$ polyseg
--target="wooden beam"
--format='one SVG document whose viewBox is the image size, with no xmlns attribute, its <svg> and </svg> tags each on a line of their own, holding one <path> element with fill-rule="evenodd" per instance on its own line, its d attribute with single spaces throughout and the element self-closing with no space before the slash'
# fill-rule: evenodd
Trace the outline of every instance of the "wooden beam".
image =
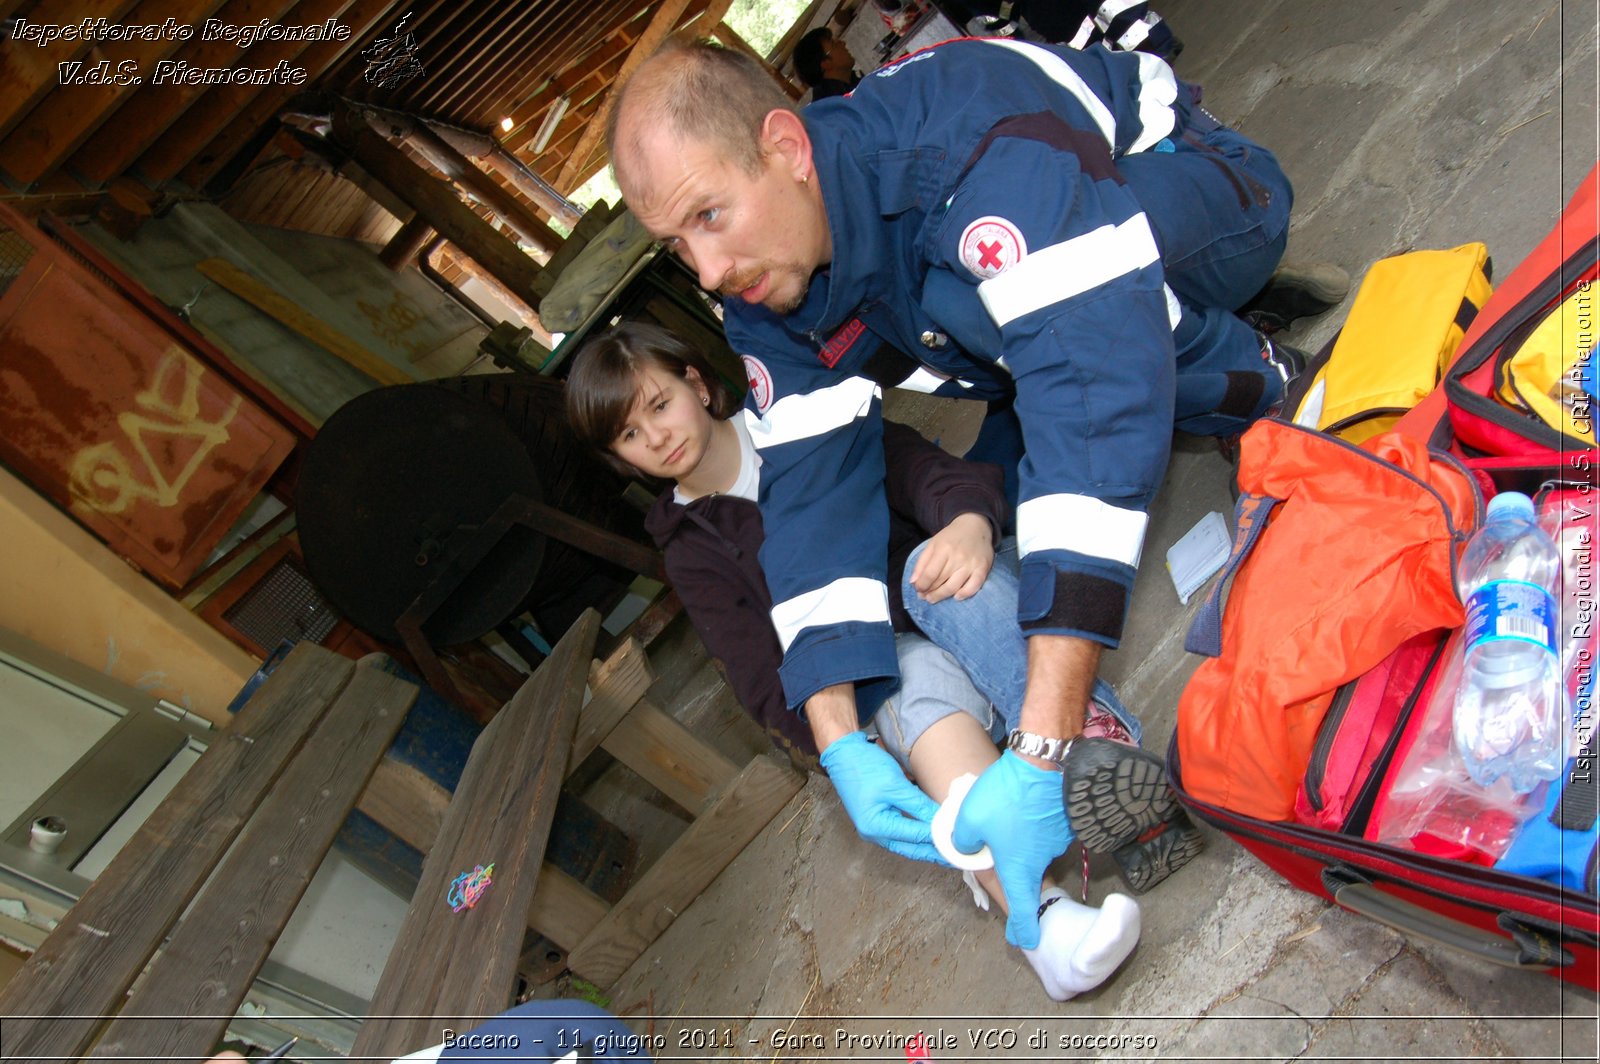
<svg viewBox="0 0 1600 1064">
<path fill-rule="evenodd" d="M 9 37 L 0 44 L 0 136 L 7 134 L 48 93 L 60 86 L 60 64 L 76 60 L 89 51 L 91 44 L 82 41 L 59 39 L 42 45 L 37 41 Z M 133 5 L 132 0 L 84 0 L 72 7 L 70 18 L 64 12 L 27 21 L 32 25 L 43 27 L 65 21 L 74 23 L 85 18 L 103 18 L 116 23 Z"/>
<path fill-rule="evenodd" d="M 381 385 L 416 383 L 416 378 L 383 359 L 343 333 L 308 313 L 299 305 L 269 285 L 223 258 L 206 258 L 197 264 L 196 269 L 204 276 L 347 363 Z"/>
<path fill-rule="evenodd" d="M 164 69 L 159 65 L 183 45 L 181 41 L 160 34 L 155 40 L 110 41 L 97 45 L 83 62 L 83 69 L 102 68 L 109 75 L 105 83 L 65 85 L 45 98 L 0 142 L 0 164 L 21 183 L 30 184 L 54 168 L 108 119 L 135 89 L 134 83 L 122 83 L 117 77 L 122 71 L 137 71 L 151 86 Z M 198 26 L 217 11 L 223 0 L 145 0 L 128 17 L 131 24 Z M 65 67 L 59 77 L 66 78 Z"/>
<path fill-rule="evenodd" d="M 446 185 L 417 167 L 405 154 L 358 118 L 341 109 L 335 120 L 335 135 L 364 170 L 431 223 L 437 231 L 501 281 L 516 296 L 535 310 L 552 283 L 543 273 L 538 264 L 464 205 Z"/>
<path fill-rule="evenodd" d="M 763 754 L 754 758 L 705 808 L 666 853 L 647 870 L 568 957 L 569 969 L 602 987 L 612 985 L 656 938 L 734 859 L 805 783 L 802 777 Z"/>
<path fill-rule="evenodd" d="M 715 36 L 719 41 L 744 53 L 759 62 L 792 99 L 798 100 L 804 94 L 805 90 L 786 77 L 771 64 L 765 57 L 761 55 L 732 28 L 723 22 L 716 27 Z"/>
<path fill-rule="evenodd" d="M 419 691 L 416 686 L 374 668 L 359 668 L 246 827 L 237 842 L 91 1054 L 95 1057 L 152 1060 L 202 1058 L 219 1042 L 323 860 L 367 780 L 394 739 Z"/>
<path fill-rule="evenodd" d="M 572 229 L 582 216 L 575 206 L 540 180 L 518 159 L 497 142 L 495 150 L 482 157 L 489 170 L 506 179 L 511 186 L 555 219 Z"/>
<path fill-rule="evenodd" d="M 419 217 L 412 217 L 390 240 L 379 254 L 380 261 L 391 270 L 398 272 L 415 263 L 419 252 L 437 235 L 431 225 Z"/>
<path fill-rule="evenodd" d="M 698 17 L 687 33 L 696 38 L 707 38 L 712 37 L 717 26 L 722 23 L 728 11 L 732 7 L 733 0 L 713 0 Z"/>
<path fill-rule="evenodd" d="M 594 121 L 588 126 L 553 183 L 556 188 L 565 194 L 570 193 L 577 186 L 573 181 L 596 146 L 603 143 L 605 128 L 620 91 L 634 72 L 676 29 L 680 17 L 689 4 L 689 0 L 664 0 L 644 32 L 634 46 L 607 94 Z"/>
<path fill-rule="evenodd" d="M 563 238 L 520 203 L 511 192 L 422 122 L 411 122 L 404 136 L 407 142 L 421 153 L 447 177 L 492 211 L 514 231 L 522 241 L 551 253 L 561 246 Z"/>
<path fill-rule="evenodd" d="M 390 1059 L 436 1041 L 438 1028 L 469 1029 L 478 1018 L 501 1012 L 512 1002 L 516 965 L 563 779 L 600 617 L 589 609 L 475 742 L 441 830 L 439 843 L 427 856 L 418 888 L 369 1006 L 372 1016 L 361 1027 L 350 1054 L 352 1058 Z M 473 907 L 454 912 L 443 903 L 456 876 L 493 864 L 492 882 Z"/>
<path fill-rule="evenodd" d="M 548 0 L 540 4 L 520 5 L 524 19 L 514 26 L 508 24 L 469 50 L 459 53 L 449 69 L 437 78 L 430 78 L 430 93 L 421 109 L 431 114 L 456 116 L 460 120 L 473 124 L 487 125 L 502 116 L 488 117 L 479 113 L 496 93 L 507 93 L 510 82 L 523 67 L 551 47 L 550 34 L 563 24 L 581 24 L 585 19 L 598 17 L 593 4 L 582 0 Z"/>
<path fill-rule="evenodd" d="M 247 121 L 241 115 L 252 102 L 265 96 L 281 102 L 302 88 L 296 85 L 242 85 L 209 86 L 171 126 L 137 157 L 134 167 L 156 185 L 164 184 L 195 159 L 218 135 L 230 133 L 238 137 L 233 146 L 240 146 L 256 134 L 265 120 Z M 318 69 L 312 56 L 345 49 L 347 42 L 261 41 L 239 54 L 236 67 L 272 70 L 280 63 L 305 71 L 307 84 L 315 79 Z M 342 24 L 355 26 L 359 8 L 386 9 L 400 0 L 303 0 L 292 16 L 298 21 L 321 21 L 328 18 L 338 19 Z"/>
<path fill-rule="evenodd" d="M 679 721 L 647 699 L 640 699 L 600 744 L 603 748 L 692 815 L 700 813 L 709 795 L 729 782 L 739 772 L 739 766 L 695 735 Z"/>
<path fill-rule="evenodd" d="M 96 182 L 110 182 L 175 121 L 206 89 L 205 85 L 180 83 L 156 85 L 146 80 L 116 112 L 116 121 L 102 124 L 67 161 L 68 169 Z M 241 56 L 237 44 L 228 40 L 200 41 L 199 36 L 184 44 L 172 58 L 199 68 L 232 66 Z M 252 25 L 262 20 L 275 21 L 294 5 L 294 0 L 231 0 L 216 16 L 226 25 Z"/>
<path fill-rule="evenodd" d="M 119 1007 L 127 991 L 338 692 L 351 679 L 355 664 L 310 644 L 300 644 L 270 676 L 93 883 L 0 995 L 0 1015 L 7 1015 L 5 1053 L 18 1059 L 74 1059 L 87 1048 L 101 1021 Z"/>
</svg>

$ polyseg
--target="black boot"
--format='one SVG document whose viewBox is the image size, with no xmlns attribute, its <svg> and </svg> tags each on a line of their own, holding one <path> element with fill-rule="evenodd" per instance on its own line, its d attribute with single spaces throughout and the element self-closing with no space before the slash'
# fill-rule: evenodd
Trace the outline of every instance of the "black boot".
<svg viewBox="0 0 1600 1064">
<path fill-rule="evenodd" d="M 1287 264 L 1280 267 L 1264 289 L 1237 312 L 1257 330 L 1269 334 L 1289 327 L 1296 319 L 1320 315 L 1338 305 L 1347 295 L 1350 283 L 1349 275 L 1342 269 L 1331 264 L 1291 265 Z"/>
</svg>

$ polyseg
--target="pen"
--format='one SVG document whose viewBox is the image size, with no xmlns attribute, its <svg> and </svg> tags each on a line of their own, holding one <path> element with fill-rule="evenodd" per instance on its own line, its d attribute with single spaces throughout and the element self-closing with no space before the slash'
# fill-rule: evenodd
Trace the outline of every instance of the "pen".
<svg viewBox="0 0 1600 1064">
<path fill-rule="evenodd" d="M 263 1057 L 259 1058 L 262 1061 L 281 1060 L 298 1041 L 298 1035 Z"/>
</svg>

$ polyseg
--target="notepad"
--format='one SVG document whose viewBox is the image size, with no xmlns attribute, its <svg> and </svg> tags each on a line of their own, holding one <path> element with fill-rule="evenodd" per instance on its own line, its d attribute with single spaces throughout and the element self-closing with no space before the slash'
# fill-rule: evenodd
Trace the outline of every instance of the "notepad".
<svg viewBox="0 0 1600 1064">
<path fill-rule="evenodd" d="M 1231 535 L 1228 523 L 1220 512 L 1211 512 L 1204 517 L 1168 550 L 1166 563 L 1181 602 L 1187 604 L 1194 593 L 1222 568 L 1231 553 Z"/>
</svg>

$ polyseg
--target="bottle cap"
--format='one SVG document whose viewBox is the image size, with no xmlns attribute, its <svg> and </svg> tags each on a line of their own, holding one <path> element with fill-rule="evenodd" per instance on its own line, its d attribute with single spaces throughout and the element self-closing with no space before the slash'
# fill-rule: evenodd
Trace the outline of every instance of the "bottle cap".
<svg viewBox="0 0 1600 1064">
<path fill-rule="evenodd" d="M 1486 512 L 1486 519 L 1492 519 L 1501 514 L 1516 516 L 1532 522 L 1534 515 L 1534 509 L 1532 499 L 1524 493 L 1513 491 L 1506 491 L 1495 495 L 1489 502 Z"/>
</svg>

